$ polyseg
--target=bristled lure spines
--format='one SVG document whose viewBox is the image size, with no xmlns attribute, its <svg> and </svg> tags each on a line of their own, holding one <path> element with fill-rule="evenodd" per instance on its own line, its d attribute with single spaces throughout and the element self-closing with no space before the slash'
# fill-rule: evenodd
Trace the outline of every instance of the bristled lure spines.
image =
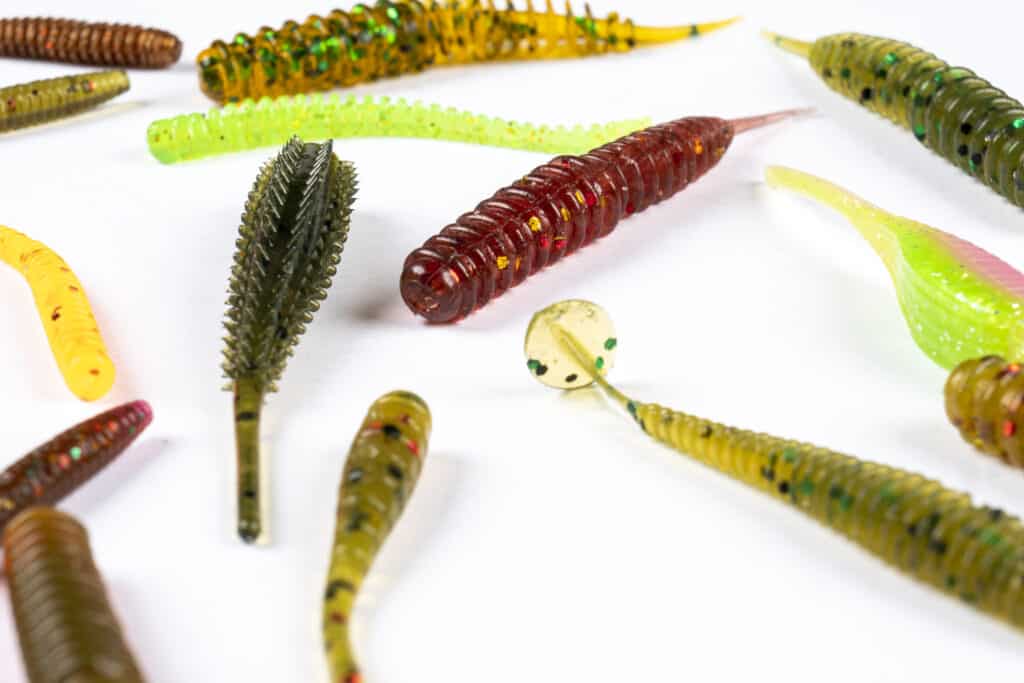
<svg viewBox="0 0 1024 683">
<path fill-rule="evenodd" d="M 152 421 L 153 413 L 148 403 L 138 401 L 120 406 L 100 414 L 67 430 L 35 449 L 0 472 L 0 530 L 23 510 L 33 506 L 55 504 L 81 486 L 109 464 L 134 442 Z"/>
<path fill-rule="evenodd" d="M 74 681 L 101 683 L 143 683 L 144 678 L 123 635 L 92 553 L 87 532 L 75 518 L 50 508 L 36 507 L 21 514 L 4 530 L 3 538 L 5 583 L 8 587 L 25 670 L 31 683 L 67 683 Z"/>
<path fill-rule="evenodd" d="M 372 405 L 352 444 L 344 469 L 339 493 L 335 531 L 324 597 L 322 626 L 325 649 L 332 682 L 358 683 L 361 679 L 349 635 L 349 623 L 354 602 L 371 565 L 401 514 L 418 481 L 431 430 L 431 417 L 427 405 L 417 396 L 409 392 L 399 391 L 384 395 Z"/>
<path fill-rule="evenodd" d="M 175 35 L 163 30 L 131 25 L 93 22 L 47 17 L 0 19 L 0 57 L 12 57 L 99 66 L 146 68 L 165 68 L 178 61 L 182 51 L 182 43 Z"/>
<path fill-rule="evenodd" d="M 557 15 L 550 0 L 541 12 L 528 0 L 525 9 L 497 9 L 492 0 L 396 1 L 379 0 L 376 4 L 357 4 L 350 11 L 334 10 L 325 17 L 313 15 L 300 24 L 290 20 L 278 29 L 263 27 L 251 36 L 240 32 L 231 42 L 217 41 L 197 56 L 202 91 L 218 102 L 327 90 L 420 71 L 433 65 L 517 59 L 561 58 L 628 50 L 639 44 L 663 43 L 694 36 L 726 26 L 736 20 L 662 28 L 637 27 L 613 13 L 603 20 L 593 18 L 588 6 L 582 16 L 574 17 L 567 1 L 565 15 Z"/>
<path fill-rule="evenodd" d="M 96 106 L 129 90 L 129 80 L 125 71 L 103 71 L 36 81 L 0 88 L 0 133 L 28 127 L 67 117 Z"/>
<path fill-rule="evenodd" d="M 921 143 L 1018 206 L 1024 206 L 1024 105 L 967 69 L 952 66 L 930 53 L 903 42 L 855 33 L 844 33 L 821 38 L 798 52 L 806 52 L 812 67 L 829 87 L 912 132 Z M 783 48 L 800 42 L 779 37 Z"/>
<path fill-rule="evenodd" d="M 998 356 L 991 355 L 965 361 L 955 368 L 948 378 L 944 392 L 947 417 L 965 440 L 983 452 L 996 457 L 1013 467 L 1024 468 L 1024 374 L 1019 363 L 1006 361 Z"/>
<path fill-rule="evenodd" d="M 573 127 L 536 125 L 505 120 L 454 109 L 386 97 L 363 97 L 314 94 L 244 102 L 213 109 L 204 114 L 189 114 L 156 121 L 149 126 L 147 140 L 151 154 L 165 164 L 268 146 L 280 146 L 293 136 L 308 140 L 366 137 L 409 137 L 446 140 L 550 153 L 581 153 L 605 142 L 650 125 L 649 118 Z"/>
<path fill-rule="evenodd" d="M 68 388 L 83 401 L 97 400 L 107 394 L 115 380 L 115 367 L 108 354 L 83 286 L 62 258 L 43 244 L 7 227 L 0 226 L 0 259 L 21 273 L 30 287 L 55 360 Z"/>
</svg>

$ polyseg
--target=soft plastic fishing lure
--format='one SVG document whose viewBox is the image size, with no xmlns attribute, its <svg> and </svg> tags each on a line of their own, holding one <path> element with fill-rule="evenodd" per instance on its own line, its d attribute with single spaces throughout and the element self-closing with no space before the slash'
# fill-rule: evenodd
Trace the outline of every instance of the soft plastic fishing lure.
<svg viewBox="0 0 1024 683">
<path fill-rule="evenodd" d="M 965 440 L 981 451 L 994 456 L 1015 467 L 1024 469 L 1024 376 L 1021 372 L 1022 366 L 1016 362 L 1007 362 L 999 356 L 992 355 L 964 361 L 951 373 L 945 387 L 946 414 Z"/>
<path fill-rule="evenodd" d="M 913 337 L 921 349 L 940 366 L 950 369 L 966 359 L 992 354 L 1020 357 L 1024 349 L 1024 274 L 988 252 L 964 240 L 921 223 L 891 214 L 826 181 L 808 174 L 782 167 L 769 167 L 765 174 L 769 185 L 793 190 L 833 207 L 847 217 L 881 257 L 892 277 L 899 302 Z"/>
<path fill-rule="evenodd" d="M 628 120 L 574 128 L 540 126 L 484 116 L 465 111 L 386 97 L 325 96 L 317 94 L 230 104 L 203 114 L 194 113 L 156 121 L 149 126 L 147 137 L 150 151 L 161 162 L 172 163 L 266 146 L 279 146 L 295 135 L 307 140 L 367 137 L 405 137 L 447 140 L 550 153 L 581 153 L 597 145 L 650 125 L 649 119 Z"/>
<path fill-rule="evenodd" d="M 360 587 L 378 553 L 401 514 L 416 485 L 427 449 L 431 428 L 431 415 L 424 401 L 410 392 L 399 391 L 384 395 L 372 405 L 351 447 L 342 477 L 337 512 L 337 520 L 323 606 L 323 634 L 332 683 L 356 683 L 361 680 L 349 637 L 349 619 Z"/>
<path fill-rule="evenodd" d="M 921 143 L 1018 206 L 1024 206 L 1024 105 L 967 69 L 951 66 L 934 55 L 903 42 L 855 33 L 836 34 L 808 43 L 770 33 L 765 34 L 781 47 L 809 59 L 811 65 L 829 87 L 912 132 Z"/>
<path fill-rule="evenodd" d="M 527 0 L 525 10 L 495 8 L 493 0 L 395 1 L 380 0 L 373 5 L 357 4 L 350 11 L 334 10 L 325 17 L 313 15 L 300 24 L 291 20 L 275 30 L 264 26 L 252 35 L 238 33 L 231 42 L 217 41 L 197 56 L 202 92 L 220 102 L 332 89 L 420 71 L 434 65 L 471 63 L 501 60 L 562 58 L 627 51 L 636 46 L 672 42 L 722 28 L 736 20 L 663 28 L 637 27 L 613 13 L 606 19 L 594 19 L 587 8 L 583 16 L 574 17 L 567 0 L 565 16 L 557 14 L 548 0 L 544 11 L 535 10 L 531 0 Z"/>
<path fill-rule="evenodd" d="M 112 462 L 133 443 L 152 421 L 153 415 L 150 405 L 143 400 L 120 406 L 100 414 L 65 431 L 21 458 L 0 473 L 0 530 L 22 511 L 33 506 L 55 504 L 75 491 Z"/>
<path fill-rule="evenodd" d="M 576 388 L 596 382 L 606 395 L 622 406 L 648 435 L 668 446 L 788 504 L 848 537 L 866 550 L 908 574 L 987 613 L 1024 629 L 1024 527 L 1020 520 L 994 508 L 974 505 L 969 494 L 949 489 L 918 474 L 863 460 L 807 444 L 731 427 L 628 397 L 604 379 L 618 341 L 607 315 L 597 305 L 582 301 L 565 301 L 535 314 L 527 332 L 526 349 L 530 371 L 543 383 L 560 388 Z"/>
<path fill-rule="evenodd" d="M 0 88 L 0 133 L 28 127 L 70 116 L 94 107 L 129 90 L 129 79 L 124 71 L 105 71 L 36 81 Z"/>
<path fill-rule="evenodd" d="M 494 194 L 412 252 L 406 259 L 400 281 L 401 295 L 411 311 L 434 323 L 456 322 L 540 270 L 613 230 L 619 221 L 683 190 L 718 163 L 736 134 L 797 114 L 796 110 L 730 121 L 706 116 L 684 118 L 638 131 L 579 156 L 559 156 Z"/>
<path fill-rule="evenodd" d="M 8 526 L 3 535 L 5 581 L 8 587 L 25 669 L 30 683 L 142 683 L 144 679 L 124 638 L 113 610 L 101 575 L 95 563 L 85 528 L 75 518 L 51 508 L 37 507 L 22 513 Z"/>
<path fill-rule="evenodd" d="M 336 270 L 349 229 L 349 220 L 357 186 L 355 167 L 334 155 L 331 143 L 313 144 L 293 138 L 274 159 L 261 169 L 245 207 L 230 280 L 223 368 L 234 393 L 234 411 L 238 466 L 238 533 L 245 542 L 254 542 L 262 533 L 260 494 L 259 418 L 265 395 L 274 390 L 297 343 L 325 297 Z"/>
<path fill-rule="evenodd" d="M 115 381 L 115 368 L 107 352 L 89 303 L 81 283 L 65 262 L 57 254 L 41 243 L 7 227 L 0 226 L 0 260 L 21 272 L 30 287 L 54 357 L 67 385 L 76 396 L 85 401 L 93 401 L 107 394 Z"/>
<path fill-rule="evenodd" d="M 25 58 L 90 65 L 145 68 L 165 68 L 177 62 L 182 52 L 182 42 L 171 33 L 162 30 L 131 25 L 80 21 L 48 17 L 0 19 L 0 56 Z"/>
</svg>

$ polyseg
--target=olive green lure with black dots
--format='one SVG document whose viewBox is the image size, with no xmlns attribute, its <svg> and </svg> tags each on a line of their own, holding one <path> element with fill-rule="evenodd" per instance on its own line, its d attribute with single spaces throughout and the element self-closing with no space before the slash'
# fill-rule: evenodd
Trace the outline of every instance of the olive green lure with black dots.
<svg viewBox="0 0 1024 683">
<path fill-rule="evenodd" d="M 936 56 L 907 43 L 890 39 L 854 33 L 830 35 L 809 43 L 766 32 L 767 37 L 784 49 L 807 58 L 814 70 L 830 88 L 912 132 L 921 143 L 1018 206 L 1024 206 L 1024 105 L 968 69 L 950 65 Z"/>
<path fill-rule="evenodd" d="M 114 70 L 39 80 L 17 85 L 0 88 L 0 133 L 24 128 L 68 117 L 99 105 L 127 91 L 130 87 L 128 76 L 124 71 Z"/>
<path fill-rule="evenodd" d="M 835 529 L 868 551 L 911 576 L 1019 628 L 1024 628 L 1024 527 L 1020 520 L 998 509 L 974 504 L 969 494 L 952 490 L 920 475 L 796 441 L 743 430 L 628 397 L 606 381 L 608 347 L 618 344 L 611 322 L 597 305 L 582 301 L 566 301 L 538 312 L 527 331 L 526 348 L 528 368 L 541 382 L 558 388 L 580 387 L 595 383 L 612 399 L 621 405 L 646 434 L 658 441 L 775 498 Z"/>
</svg>

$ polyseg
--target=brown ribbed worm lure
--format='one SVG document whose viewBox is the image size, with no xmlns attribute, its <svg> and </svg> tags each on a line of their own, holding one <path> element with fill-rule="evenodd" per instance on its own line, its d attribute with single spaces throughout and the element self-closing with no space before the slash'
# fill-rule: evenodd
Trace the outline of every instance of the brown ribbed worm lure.
<svg viewBox="0 0 1024 683">
<path fill-rule="evenodd" d="M 125 71 L 105 71 L 34 81 L 17 85 L 0 88 L 0 133 L 28 127 L 70 116 L 94 107 L 129 90 L 129 81 Z"/>
<path fill-rule="evenodd" d="M 135 68 L 165 68 L 177 62 L 182 54 L 182 43 L 176 36 L 164 30 L 124 24 L 92 22 L 50 17 L 0 18 L 0 57 L 11 57 L 90 65 Z"/>
<path fill-rule="evenodd" d="M 126 643 L 108 597 L 103 580 L 93 558 L 86 529 L 71 516 L 50 508 L 37 507 L 24 512 L 9 524 L 3 533 L 4 568 L 26 672 L 31 683 L 143 683 L 144 679 Z"/>
</svg>

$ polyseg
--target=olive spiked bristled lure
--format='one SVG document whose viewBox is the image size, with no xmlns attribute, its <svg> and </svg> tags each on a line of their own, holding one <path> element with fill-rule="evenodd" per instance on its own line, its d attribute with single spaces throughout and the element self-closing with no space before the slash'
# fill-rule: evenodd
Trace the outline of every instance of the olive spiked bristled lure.
<svg viewBox="0 0 1024 683">
<path fill-rule="evenodd" d="M 47 17 L 0 19 L 0 57 L 13 57 L 91 65 L 144 68 L 165 68 L 177 62 L 182 52 L 182 42 L 171 33 L 162 30 L 132 25 L 82 21 Z"/>
<path fill-rule="evenodd" d="M 618 341 L 606 312 L 586 301 L 564 301 L 536 313 L 527 332 L 525 348 L 531 373 L 548 386 L 572 389 L 596 383 L 606 395 L 624 408 L 646 434 L 662 443 L 787 504 L 830 527 L 903 572 L 986 613 L 1024 629 L 1024 524 L 999 509 L 974 504 L 969 494 L 952 490 L 917 474 L 796 441 L 743 430 L 628 397 L 608 383 L 604 376 L 611 366 Z"/>
<path fill-rule="evenodd" d="M 767 36 L 783 49 L 807 58 L 814 70 L 830 88 L 912 132 L 922 144 L 1018 206 L 1024 206 L 1024 105 L 965 68 L 954 67 L 930 53 L 900 41 L 854 33 L 830 35 L 809 43 L 766 32 Z"/>
<path fill-rule="evenodd" d="M 297 343 L 326 296 L 348 234 L 350 214 L 357 186 L 355 167 L 334 155 L 331 143 L 311 144 L 294 137 L 273 160 L 262 167 L 245 206 L 230 280 L 223 369 L 234 393 L 234 412 L 238 468 L 238 533 L 245 542 L 255 542 L 262 533 L 260 489 L 259 419 L 265 395 L 274 390 Z"/>
<path fill-rule="evenodd" d="M 202 92 L 219 102 L 328 90 L 421 71 L 433 65 L 474 63 L 503 60 L 564 58 L 627 51 L 637 46 L 671 42 L 707 33 L 733 23 L 737 19 L 673 27 L 639 27 L 613 13 L 605 19 L 593 19 L 588 7 L 582 16 L 573 16 L 568 0 L 564 16 L 556 13 L 550 0 L 542 12 L 534 9 L 532 0 L 527 0 L 525 10 L 495 8 L 493 0 L 379 0 L 374 4 L 356 4 L 350 11 L 334 10 L 324 17 L 313 14 L 300 24 L 291 20 L 277 29 L 263 27 L 253 34 L 238 33 L 230 42 L 217 41 L 197 56 Z"/>
<path fill-rule="evenodd" d="M 65 118 L 96 106 L 129 90 L 128 75 L 123 71 L 103 71 L 36 81 L 0 88 L 0 133 L 24 128 L 59 119 Z"/>
<path fill-rule="evenodd" d="M 361 678 L 350 641 L 349 621 L 358 592 L 374 560 L 401 514 L 418 481 L 431 430 L 431 415 L 424 401 L 410 392 L 399 391 L 384 395 L 372 405 L 351 447 L 344 469 L 339 493 L 335 531 L 324 597 L 322 626 L 325 649 L 332 683 L 357 683 Z"/>
</svg>

